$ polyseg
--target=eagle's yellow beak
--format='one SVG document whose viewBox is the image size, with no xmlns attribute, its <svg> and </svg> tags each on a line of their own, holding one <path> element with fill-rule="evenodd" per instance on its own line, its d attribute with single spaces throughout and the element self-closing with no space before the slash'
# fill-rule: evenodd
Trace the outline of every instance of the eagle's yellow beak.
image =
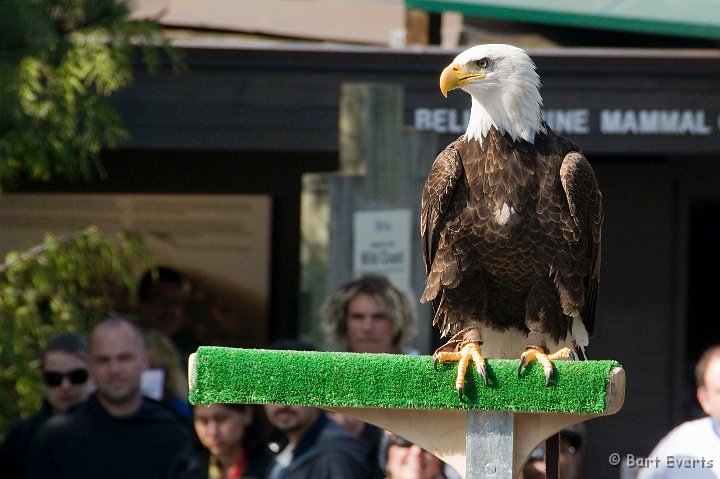
<svg viewBox="0 0 720 479">
<path fill-rule="evenodd" d="M 464 85 L 475 79 L 483 78 L 486 76 L 484 73 L 476 72 L 471 73 L 463 72 L 461 64 L 456 63 L 452 63 L 445 68 L 441 74 L 439 84 L 441 92 L 447 98 L 447 92 Z"/>
</svg>

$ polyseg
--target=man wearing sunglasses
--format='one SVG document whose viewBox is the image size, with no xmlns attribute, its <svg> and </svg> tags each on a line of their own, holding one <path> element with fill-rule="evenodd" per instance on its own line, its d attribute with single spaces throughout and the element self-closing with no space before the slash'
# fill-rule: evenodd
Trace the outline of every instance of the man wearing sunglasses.
<svg viewBox="0 0 720 479">
<path fill-rule="evenodd" d="M 25 462 L 29 446 L 39 428 L 53 415 L 63 412 L 72 406 L 85 400 L 92 391 L 92 386 L 87 367 L 87 342 L 83 336 L 72 333 L 60 333 L 50 339 L 41 358 L 44 399 L 41 410 L 29 419 L 16 423 L 10 430 L 0 450 L 0 470 L 6 479 L 23 479 L 25 475 Z"/>
<path fill-rule="evenodd" d="M 189 448 L 191 435 L 187 425 L 171 410 L 161 403 L 142 396 L 140 385 L 141 374 L 148 366 L 148 356 L 141 331 L 133 324 L 118 316 L 112 316 L 96 326 L 90 334 L 88 368 L 97 390 L 84 403 L 49 421 L 39 432 L 31 447 L 28 465 L 30 479 L 50 478 L 82 479 L 101 478 L 106 479 L 123 478 L 162 479 L 170 477 L 181 464 L 182 454 Z"/>
</svg>

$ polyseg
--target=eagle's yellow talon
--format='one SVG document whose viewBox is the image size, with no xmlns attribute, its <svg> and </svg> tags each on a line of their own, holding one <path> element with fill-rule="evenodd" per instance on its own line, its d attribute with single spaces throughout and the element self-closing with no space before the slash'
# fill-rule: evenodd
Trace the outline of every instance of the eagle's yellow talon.
<svg viewBox="0 0 720 479">
<path fill-rule="evenodd" d="M 436 351 L 434 355 L 434 364 L 456 361 L 458 362 L 458 366 L 456 382 L 456 389 L 461 400 L 464 387 L 465 376 L 467 369 L 470 360 L 475 362 L 477 371 L 482 377 L 486 386 L 488 381 L 485 360 L 481 354 L 480 345 L 474 341 L 469 341 L 462 346 L 459 351 Z"/>
<path fill-rule="evenodd" d="M 552 354 L 548 355 L 548 359 L 552 360 L 550 361 L 561 359 L 569 359 L 573 357 L 574 355 L 573 350 L 567 347 L 564 347 Z"/>
<path fill-rule="evenodd" d="M 567 359 L 572 357 L 572 350 L 566 347 L 559 350 L 553 354 L 549 354 L 541 348 L 529 346 L 521 355 L 518 370 L 518 375 L 520 378 L 523 368 L 533 361 L 539 362 L 543 367 L 544 373 L 546 380 L 546 386 L 549 386 L 553 375 L 553 368 L 552 361 L 562 359 Z"/>
</svg>

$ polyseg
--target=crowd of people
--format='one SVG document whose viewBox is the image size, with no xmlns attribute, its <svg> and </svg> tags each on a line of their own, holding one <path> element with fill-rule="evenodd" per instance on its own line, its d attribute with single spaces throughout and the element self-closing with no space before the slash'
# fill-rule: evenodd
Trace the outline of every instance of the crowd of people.
<svg viewBox="0 0 720 479">
<path fill-rule="evenodd" d="M 173 478 L 182 479 L 455 479 L 460 475 L 433 455 L 405 439 L 351 417 L 305 406 L 272 404 L 262 406 L 239 404 L 188 405 L 184 358 L 198 342 L 183 329 L 183 276 L 165 267 L 157 277 L 144 276 L 141 282 L 137 321 L 111 313 L 85 336 L 64 331 L 52 337 L 39 357 L 44 396 L 42 407 L 35 415 L 12 426 L 0 448 L 0 474 L 7 479 Z M 415 323 L 411 300 L 385 277 L 368 275 L 342 285 L 331 293 L 320 310 L 328 349 L 360 353 L 414 354 L 410 348 Z M 661 455 L 705 448 L 710 456 L 720 449 L 720 346 L 705 353 L 697 366 L 698 400 L 709 417 L 683 425 L 666 437 L 652 454 Z M 561 431 L 559 447 L 560 478 L 580 479 L 587 440 L 583 424 Z M 540 444 L 520 472 L 523 479 L 546 478 L 544 449 Z M 296 339 L 278 340 L 267 346 L 274 349 L 314 350 L 314 346 Z M 647 474 L 643 477 L 676 477 Z"/>
<path fill-rule="evenodd" d="M 338 478 L 358 479 L 403 478 L 447 478 L 444 466 L 436 458 L 375 427 L 346 416 L 330 414 L 316 408 L 293 405 L 268 405 L 218 404 L 191 406 L 187 403 L 187 384 L 184 358 L 200 344 L 185 326 L 186 283 L 180 272 L 161 266 L 154 275 L 149 273 L 140 278 L 137 317 L 125 317 L 112 312 L 85 335 L 62 332 L 51 338 L 39 358 L 45 399 L 39 413 L 15 424 L 6 434 L 0 450 L 0 474 L 7 479 L 44 478 L 88 479 L 93 478 L 261 479 Z M 408 297 L 383 276 L 367 276 L 341 286 L 330 295 L 322 310 L 327 343 L 334 349 L 357 352 L 407 353 L 414 328 L 413 311 Z M 310 350 L 316 348 L 294 338 L 273 342 L 269 347 L 277 349 Z"/>
</svg>

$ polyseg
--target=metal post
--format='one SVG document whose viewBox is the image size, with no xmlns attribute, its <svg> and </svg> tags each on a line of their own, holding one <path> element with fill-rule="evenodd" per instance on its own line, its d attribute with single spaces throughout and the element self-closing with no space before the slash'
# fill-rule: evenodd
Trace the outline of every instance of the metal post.
<svg viewBox="0 0 720 479">
<path fill-rule="evenodd" d="M 559 466 L 560 444 L 560 433 L 553 435 L 545 441 L 545 453 L 546 475 L 546 479 L 559 479 Z"/>
<path fill-rule="evenodd" d="M 513 440 L 514 422 L 514 417 L 512 413 L 502 412 L 470 411 L 468 415 L 468 423 L 466 441 L 467 448 L 466 461 L 466 479 L 512 479 L 514 444 Z"/>
</svg>

